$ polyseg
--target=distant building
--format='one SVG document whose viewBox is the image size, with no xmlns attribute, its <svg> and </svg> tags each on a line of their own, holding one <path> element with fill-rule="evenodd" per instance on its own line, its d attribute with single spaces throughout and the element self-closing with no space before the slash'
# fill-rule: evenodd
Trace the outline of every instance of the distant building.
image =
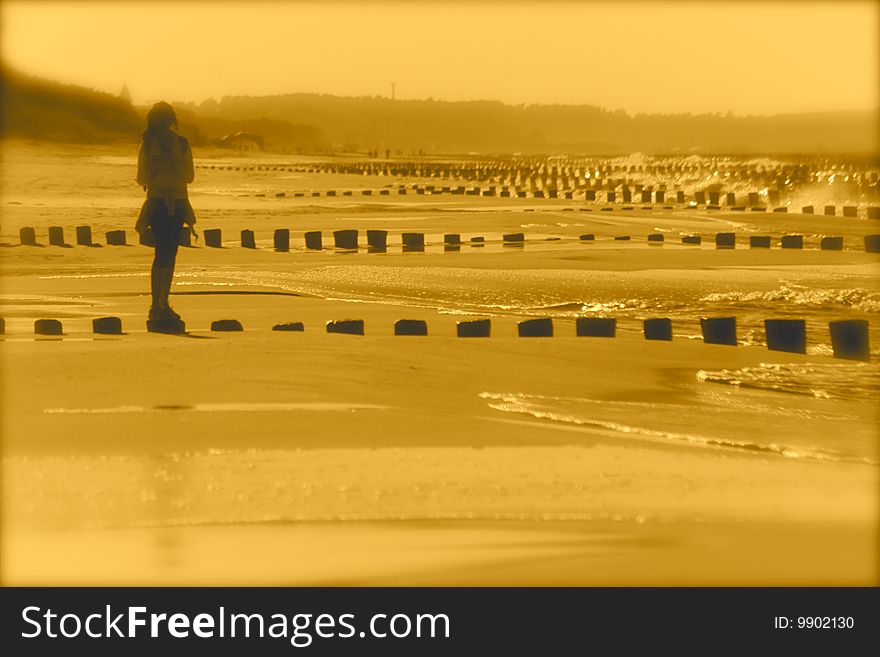
<svg viewBox="0 0 880 657">
<path fill-rule="evenodd" d="M 216 145 L 223 148 L 232 148 L 238 150 L 264 150 L 264 140 L 260 135 L 244 132 L 237 132 L 225 136 L 216 141 Z"/>
</svg>

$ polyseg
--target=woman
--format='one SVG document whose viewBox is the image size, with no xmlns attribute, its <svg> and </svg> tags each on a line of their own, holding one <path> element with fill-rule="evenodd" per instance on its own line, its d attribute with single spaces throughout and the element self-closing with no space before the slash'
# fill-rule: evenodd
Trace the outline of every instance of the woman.
<svg viewBox="0 0 880 657">
<path fill-rule="evenodd" d="M 194 227 L 195 219 L 187 194 L 187 186 L 194 178 L 192 153 L 187 140 L 172 129 L 177 127 L 176 115 L 170 104 L 161 102 L 154 105 L 147 114 L 147 123 L 138 157 L 137 182 L 148 192 L 136 228 L 141 235 L 150 228 L 156 247 L 151 273 L 152 303 L 149 314 L 150 321 L 180 322 L 180 316 L 170 308 L 169 297 L 181 231 L 184 225 L 197 236 Z"/>
</svg>

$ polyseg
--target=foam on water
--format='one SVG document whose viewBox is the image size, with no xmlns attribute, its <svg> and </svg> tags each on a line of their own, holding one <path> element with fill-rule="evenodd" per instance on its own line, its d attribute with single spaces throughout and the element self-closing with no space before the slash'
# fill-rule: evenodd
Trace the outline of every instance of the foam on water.
<svg viewBox="0 0 880 657">
<path fill-rule="evenodd" d="M 724 304 L 737 307 L 762 307 L 772 306 L 776 308 L 787 306 L 818 308 L 842 307 L 868 313 L 880 313 L 880 290 L 861 287 L 839 288 L 818 288 L 789 282 L 785 282 L 777 288 L 765 291 L 737 291 L 714 293 L 703 296 L 699 301 L 717 304 Z"/>
<path fill-rule="evenodd" d="M 757 366 L 731 370 L 725 369 L 715 371 L 699 370 L 696 377 L 700 382 L 719 383 L 740 387 L 791 393 L 825 399 L 842 399 L 860 401 L 880 401 L 880 365 L 868 363 L 822 364 L 808 363 L 762 363 Z"/>
<path fill-rule="evenodd" d="M 857 419 L 831 413 L 814 412 L 798 409 L 788 410 L 759 403 L 738 404 L 726 398 L 705 398 L 700 405 L 657 402 L 626 402 L 513 393 L 482 392 L 479 397 L 486 399 L 490 408 L 502 412 L 526 415 L 564 425 L 572 425 L 599 432 L 612 438 L 642 441 L 815 461 L 878 464 L 869 439 L 833 445 L 824 444 L 796 430 L 806 419 L 838 426 L 843 422 L 858 423 Z M 775 416 L 772 426 L 767 423 L 768 416 Z"/>
</svg>

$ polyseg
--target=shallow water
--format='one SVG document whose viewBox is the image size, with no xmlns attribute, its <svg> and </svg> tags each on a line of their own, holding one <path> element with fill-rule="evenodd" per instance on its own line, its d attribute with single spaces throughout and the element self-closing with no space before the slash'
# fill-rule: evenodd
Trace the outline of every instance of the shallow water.
<svg viewBox="0 0 880 657">
<path fill-rule="evenodd" d="M 731 370 L 726 369 L 715 371 L 698 370 L 697 379 L 702 382 L 726 384 L 738 387 L 792 393 L 826 399 L 837 399 L 880 403 L 880 365 L 865 363 L 824 364 L 808 363 L 762 363 L 758 366 Z"/>
<path fill-rule="evenodd" d="M 573 397 L 556 397 L 519 393 L 485 392 L 481 394 L 490 408 L 505 413 L 524 415 L 559 424 L 593 428 L 607 432 L 623 444 L 643 442 L 681 445 L 701 450 L 772 455 L 799 460 L 877 464 L 876 417 L 864 416 L 855 404 L 848 407 L 830 405 L 807 408 L 776 405 L 772 394 L 744 395 L 736 391 L 727 395 L 723 390 L 716 394 L 711 391 L 699 396 L 700 404 L 682 403 L 614 401 Z M 834 426 L 847 426 L 846 436 L 835 435 Z M 701 370 L 698 380 L 707 380 Z"/>
<path fill-rule="evenodd" d="M 868 320 L 871 354 L 880 356 L 880 287 L 873 266 L 814 267 L 773 269 L 604 271 L 575 269 L 497 269 L 473 267 L 399 266 L 392 264 L 352 263 L 299 267 L 295 271 L 240 268 L 182 268 L 176 275 L 175 290 L 182 293 L 201 288 L 251 288 L 344 302 L 373 303 L 459 315 L 546 317 L 570 321 L 578 317 L 614 317 L 624 321 L 617 330 L 641 329 L 641 320 L 654 317 L 671 318 L 675 337 L 701 338 L 700 317 L 736 316 L 740 344 L 765 346 L 764 319 L 802 319 L 806 322 L 808 354 L 832 355 L 828 323 L 848 319 Z M 86 271 L 40 276 L 46 280 L 145 278 L 149 272 Z M 20 295 L 4 295 L 0 300 L 11 312 L 14 306 L 65 302 L 61 297 L 24 298 Z M 67 298 L 68 305 L 82 305 L 86 313 L 89 308 L 82 299 Z"/>
<path fill-rule="evenodd" d="M 731 273 L 727 272 L 614 272 L 571 270 L 505 270 L 468 268 L 375 266 L 354 264 L 323 266 L 300 272 L 245 271 L 223 272 L 183 271 L 181 285 L 246 285 L 277 289 L 335 300 L 381 303 L 407 307 L 430 309 L 452 314 L 515 315 L 568 319 L 589 316 L 639 320 L 652 317 L 672 318 L 675 336 L 700 336 L 699 317 L 736 316 L 741 327 L 739 338 L 742 344 L 764 344 L 763 319 L 794 318 L 806 320 L 810 353 L 825 355 L 831 354 L 828 322 L 845 319 L 867 319 L 874 353 L 880 353 L 880 287 L 869 273 L 854 273 L 845 280 L 809 272 L 787 272 L 784 280 L 768 272 Z"/>
</svg>

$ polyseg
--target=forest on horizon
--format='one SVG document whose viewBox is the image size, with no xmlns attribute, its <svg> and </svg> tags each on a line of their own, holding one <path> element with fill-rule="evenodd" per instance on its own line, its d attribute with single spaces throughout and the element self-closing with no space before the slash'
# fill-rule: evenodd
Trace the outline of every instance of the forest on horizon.
<svg viewBox="0 0 880 657">
<path fill-rule="evenodd" d="M 224 145 L 223 137 L 240 133 L 255 135 L 268 151 L 310 153 L 388 151 L 394 155 L 427 154 L 581 154 L 616 155 L 638 152 L 659 154 L 724 153 L 736 154 L 811 153 L 877 154 L 878 148 L 877 113 L 860 111 L 791 114 L 767 116 L 737 116 L 730 114 L 629 114 L 588 105 L 510 105 L 495 101 L 392 100 L 384 97 L 351 97 L 297 93 L 269 96 L 229 96 L 196 104 L 170 101 L 178 111 L 181 131 L 197 146 Z M 135 107 L 127 98 L 37 78 L 3 67 L 1 136 L 72 143 L 107 143 L 139 140 L 147 107 Z"/>
</svg>

